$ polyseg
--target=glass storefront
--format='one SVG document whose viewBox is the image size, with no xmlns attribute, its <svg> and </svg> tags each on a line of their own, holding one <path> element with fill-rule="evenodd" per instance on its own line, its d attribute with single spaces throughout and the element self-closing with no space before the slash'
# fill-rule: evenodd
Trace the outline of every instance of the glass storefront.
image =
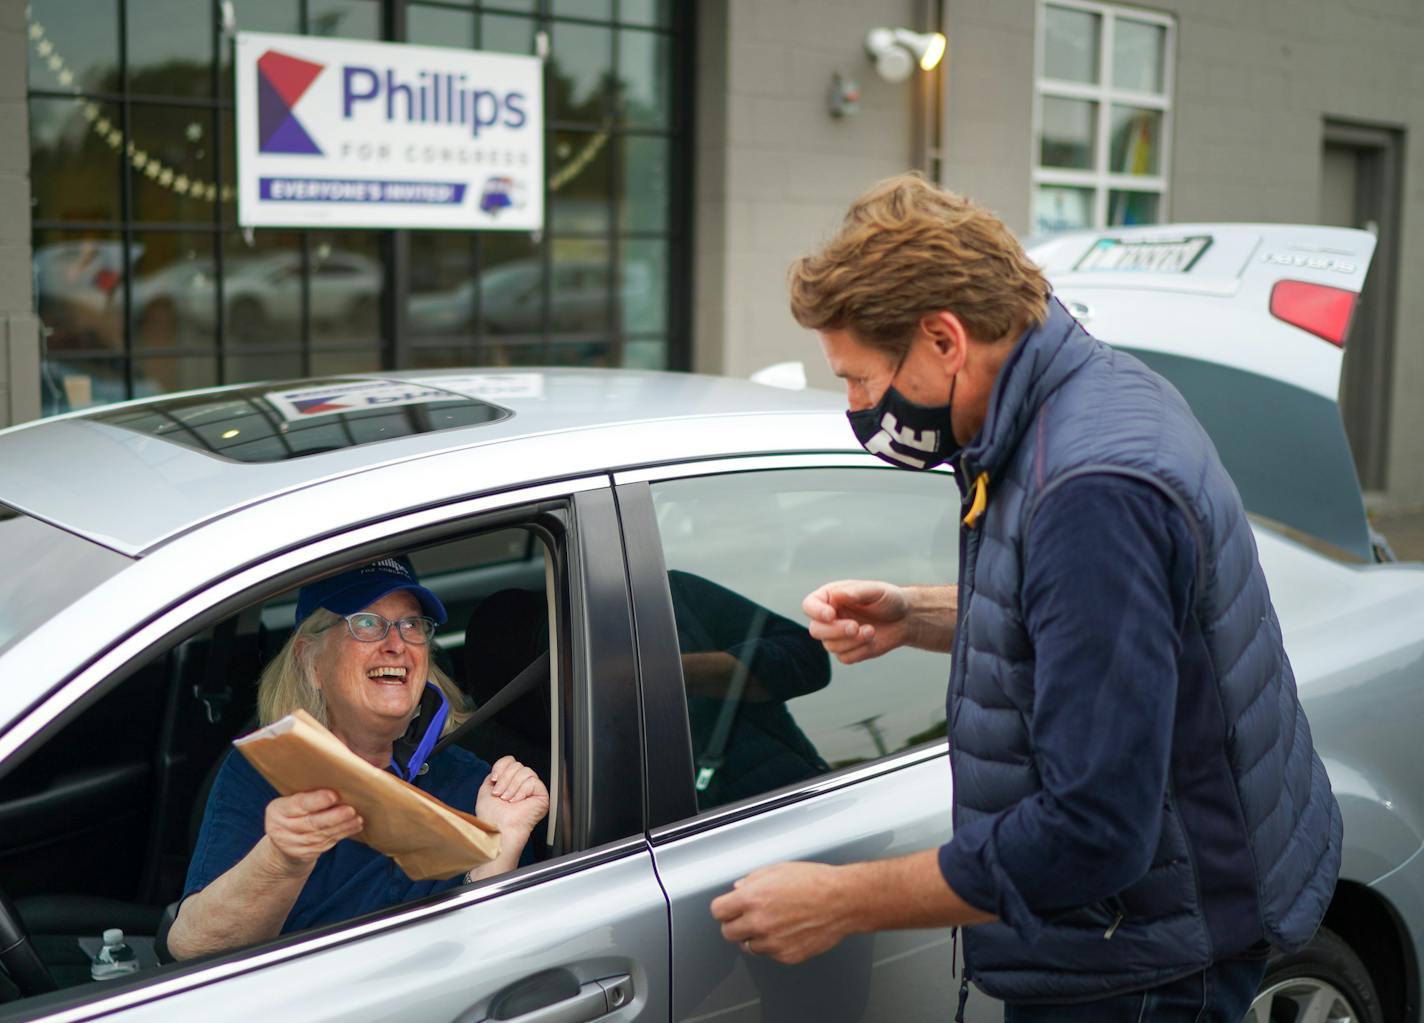
<svg viewBox="0 0 1424 1023">
<path fill-rule="evenodd" d="M 46 332 L 42 393 L 45 414 L 173 390 L 269 378 L 462 365 L 587 365 L 686 368 L 689 364 L 687 202 L 689 67 L 688 5 L 662 0 L 230 0 L 30 0 L 28 32 L 35 301 Z M 546 45 L 546 218 L 543 232 L 242 229 L 237 225 L 231 33 L 269 31 L 532 54 Z"/>
</svg>

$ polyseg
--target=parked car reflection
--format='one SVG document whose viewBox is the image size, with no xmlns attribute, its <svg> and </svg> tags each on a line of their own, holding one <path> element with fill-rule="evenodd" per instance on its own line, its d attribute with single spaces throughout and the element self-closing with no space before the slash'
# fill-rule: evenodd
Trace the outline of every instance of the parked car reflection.
<svg viewBox="0 0 1424 1023">
<path fill-rule="evenodd" d="M 424 337 L 538 333 L 544 329 L 544 268 L 541 260 L 529 259 L 500 264 L 449 289 L 430 291 L 411 296 L 408 321 L 413 332 Z M 588 260 L 556 263 L 550 268 L 548 329 L 555 333 L 610 329 L 615 311 L 625 322 L 652 300 L 651 267 L 636 262 L 623 265 L 616 291 L 612 288 L 611 269 L 607 262 Z"/>
<path fill-rule="evenodd" d="M 366 335 L 378 332 L 383 273 L 380 263 L 362 254 L 337 250 L 316 251 L 304 283 L 302 254 L 296 250 L 230 257 L 222 265 L 226 338 L 243 343 L 271 342 L 276 334 L 289 337 L 300 335 L 304 301 L 309 302 L 312 329 Z M 216 329 L 217 277 L 215 262 L 209 258 L 161 268 L 136 280 L 133 299 L 140 324 L 161 324 L 171 321 L 178 332 L 186 329 L 209 333 Z"/>
<path fill-rule="evenodd" d="M 261 343 L 301 336 L 304 303 L 309 307 L 312 330 L 350 338 L 378 335 L 384 272 L 380 262 L 364 254 L 318 246 L 311 252 L 306 273 L 300 250 L 230 255 L 221 268 L 226 337 L 229 341 Z M 124 348 L 123 284 L 125 273 L 122 241 L 82 239 L 53 243 L 35 250 L 34 269 L 37 310 L 47 329 L 49 351 L 122 352 Z M 165 347 L 211 340 L 217 332 L 218 265 L 212 256 L 195 256 L 152 267 L 142 244 L 133 244 L 129 253 L 134 277 L 130 294 L 136 334 L 143 347 Z"/>
<path fill-rule="evenodd" d="M 53 243 L 38 247 L 32 258 L 37 312 L 46 329 L 49 351 L 104 351 L 121 352 L 123 348 L 123 295 L 121 286 L 124 276 L 123 242 L 116 240 L 79 239 Z M 136 262 L 142 254 L 142 245 L 132 245 L 131 261 Z"/>
</svg>

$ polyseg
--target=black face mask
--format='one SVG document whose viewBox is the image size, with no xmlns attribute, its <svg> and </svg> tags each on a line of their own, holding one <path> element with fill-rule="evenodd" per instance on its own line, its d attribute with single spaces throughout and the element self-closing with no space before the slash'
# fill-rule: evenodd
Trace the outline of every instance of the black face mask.
<svg viewBox="0 0 1424 1023">
<path fill-rule="evenodd" d="M 943 405 L 932 406 L 918 404 L 907 399 L 892 386 L 888 387 L 883 397 L 873 408 L 847 413 L 847 417 L 859 442 L 866 450 L 896 467 L 923 470 L 935 467 L 953 458 L 961 448 L 955 439 L 949 422 L 957 376 L 951 386 L 950 400 Z"/>
</svg>

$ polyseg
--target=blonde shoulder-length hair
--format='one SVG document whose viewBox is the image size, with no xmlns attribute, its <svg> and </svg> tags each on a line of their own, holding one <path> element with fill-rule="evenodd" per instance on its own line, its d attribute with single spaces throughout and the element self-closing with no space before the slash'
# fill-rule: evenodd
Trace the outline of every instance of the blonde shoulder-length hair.
<svg viewBox="0 0 1424 1023">
<path fill-rule="evenodd" d="M 299 709 L 305 710 L 325 726 L 329 727 L 330 721 L 322 691 L 315 684 L 315 666 L 319 652 L 332 636 L 341 637 L 332 627 L 344 622 L 343 618 L 324 608 L 318 608 L 301 622 L 276 656 L 264 669 L 259 679 L 257 704 L 260 724 L 265 726 Z M 431 660 L 428 667 L 429 682 L 439 687 L 449 703 L 450 710 L 442 734 L 447 733 L 467 719 L 472 711 L 467 698 L 452 679 Z"/>
</svg>

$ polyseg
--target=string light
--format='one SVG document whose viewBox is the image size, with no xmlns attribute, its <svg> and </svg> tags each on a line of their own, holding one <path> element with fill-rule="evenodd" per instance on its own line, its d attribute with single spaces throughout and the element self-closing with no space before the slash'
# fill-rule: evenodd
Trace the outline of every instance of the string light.
<svg viewBox="0 0 1424 1023">
<path fill-rule="evenodd" d="M 571 180 L 577 177 L 600 152 L 608 140 L 610 133 L 606 126 L 589 139 L 579 154 L 549 179 L 549 189 L 556 192 Z"/>
<path fill-rule="evenodd" d="M 60 84 L 74 95 L 81 113 L 95 135 L 116 152 L 122 148 L 131 166 L 154 183 L 179 195 L 210 203 L 234 201 L 236 190 L 232 185 L 217 186 L 216 182 L 194 180 L 170 167 L 156 157 L 137 147 L 131 139 L 125 145 L 122 130 L 104 115 L 96 103 L 80 99 L 80 88 L 73 73 L 48 37 L 44 26 L 33 18 L 31 10 L 27 5 L 28 34 L 36 53 L 56 76 Z"/>
<path fill-rule="evenodd" d="M 81 90 L 73 73 L 49 38 L 43 25 L 33 18 L 31 8 L 27 5 L 28 34 L 36 53 L 54 74 L 61 85 L 73 94 L 91 131 L 111 149 L 117 151 L 122 147 L 131 167 L 157 185 L 179 195 L 207 202 L 232 202 L 236 195 L 235 186 L 191 179 L 135 145 L 133 141 L 124 144 L 122 130 L 103 114 L 98 104 L 80 98 Z M 568 163 L 550 176 L 548 184 L 551 192 L 558 191 L 581 174 L 605 147 L 611 135 L 608 121 L 585 142 L 580 152 Z"/>
</svg>

